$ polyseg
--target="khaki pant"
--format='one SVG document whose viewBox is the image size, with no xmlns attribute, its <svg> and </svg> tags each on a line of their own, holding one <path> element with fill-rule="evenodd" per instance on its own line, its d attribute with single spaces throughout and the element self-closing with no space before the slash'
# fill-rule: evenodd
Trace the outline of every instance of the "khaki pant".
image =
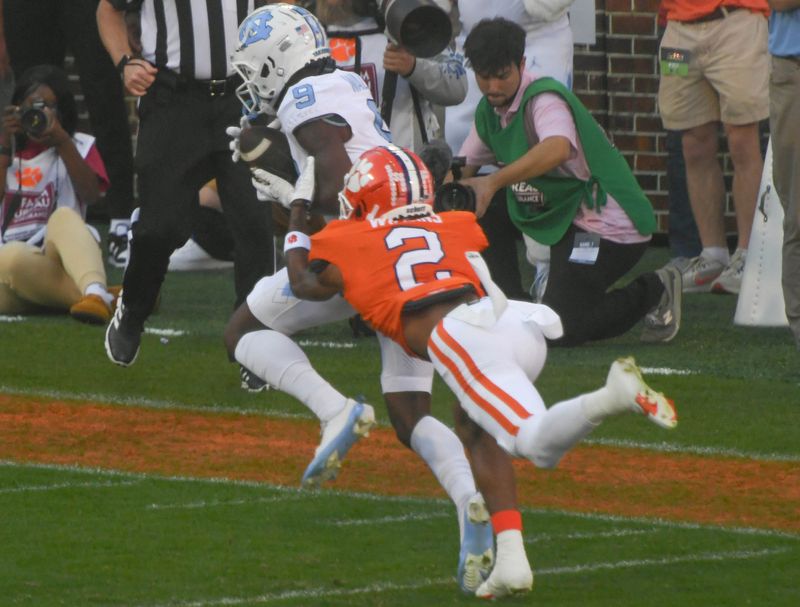
<svg viewBox="0 0 800 607">
<path fill-rule="evenodd" d="M 789 58 L 773 57 L 770 81 L 770 126 L 773 156 L 773 183 L 784 210 L 784 232 L 782 278 L 786 314 L 791 327 L 800 348 L 800 140 L 798 136 L 800 123 L 800 58 Z"/>
<path fill-rule="evenodd" d="M 106 277 L 100 247 L 82 218 L 71 208 L 60 208 L 53 213 L 48 221 L 44 249 L 21 242 L 10 242 L 0 246 L 0 314 L 19 314 L 51 309 L 66 311 L 81 298 L 87 286 L 96 281 L 106 286 Z"/>
<path fill-rule="evenodd" d="M 769 66 L 767 19 L 762 15 L 745 10 L 737 10 L 722 18 L 703 23 L 687 23 L 669 21 L 661 42 L 661 48 L 674 48 L 689 52 L 688 75 L 661 75 L 658 99 L 663 126 L 669 130 L 684 130 L 712 122 L 721 122 L 733 125 L 751 124 L 767 118 L 769 114 L 768 88 Z"/>
</svg>

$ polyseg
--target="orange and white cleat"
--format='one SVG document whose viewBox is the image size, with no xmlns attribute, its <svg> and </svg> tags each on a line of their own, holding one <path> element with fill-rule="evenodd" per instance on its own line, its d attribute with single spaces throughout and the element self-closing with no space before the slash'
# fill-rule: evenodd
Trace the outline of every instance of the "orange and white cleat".
<svg viewBox="0 0 800 607">
<path fill-rule="evenodd" d="M 633 357 L 624 357 L 616 360 L 612 365 L 607 378 L 606 387 L 614 396 L 620 408 L 627 409 L 646 415 L 649 420 L 661 427 L 667 429 L 676 428 L 678 420 L 674 402 L 663 394 L 650 388 L 644 380 L 640 370 Z"/>
</svg>

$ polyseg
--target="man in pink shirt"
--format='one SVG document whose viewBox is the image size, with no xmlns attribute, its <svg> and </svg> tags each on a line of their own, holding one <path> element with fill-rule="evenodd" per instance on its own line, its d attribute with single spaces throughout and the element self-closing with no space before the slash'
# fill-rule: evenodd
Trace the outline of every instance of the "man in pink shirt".
<svg viewBox="0 0 800 607">
<path fill-rule="evenodd" d="M 565 334 L 556 344 L 573 345 L 623 334 L 644 317 L 645 321 L 644 342 L 669 342 L 677 333 L 680 325 L 681 275 L 673 267 L 642 274 L 621 289 L 608 289 L 634 267 L 644 253 L 655 225 L 652 208 L 619 152 L 611 145 L 588 111 L 570 91 L 551 78 L 539 78 L 524 70 L 524 33 L 519 26 L 501 18 L 481 21 L 465 41 L 465 53 L 475 71 L 477 83 L 484 96 L 476 112 L 475 122 L 459 153 L 468 160 L 463 183 L 475 189 L 478 215 L 482 216 L 493 193 L 506 186 L 510 217 L 521 231 L 540 242 L 551 245 L 551 270 L 543 301 L 560 314 Z M 482 165 L 495 164 L 501 167 L 497 172 L 481 177 L 472 177 Z"/>
</svg>

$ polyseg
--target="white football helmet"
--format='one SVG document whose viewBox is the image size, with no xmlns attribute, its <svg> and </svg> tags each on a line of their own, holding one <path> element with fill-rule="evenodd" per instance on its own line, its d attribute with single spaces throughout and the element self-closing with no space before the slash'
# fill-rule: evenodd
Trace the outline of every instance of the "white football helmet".
<svg viewBox="0 0 800 607">
<path fill-rule="evenodd" d="M 238 43 L 231 57 L 231 63 L 244 81 L 237 90 L 237 94 L 247 113 L 263 112 L 272 114 L 276 113 L 278 100 L 291 77 L 302 68 L 314 61 L 327 58 L 331 55 L 326 35 L 320 23 L 314 15 L 305 9 L 290 4 L 280 3 L 264 6 L 250 14 L 241 24 L 238 31 Z"/>
</svg>

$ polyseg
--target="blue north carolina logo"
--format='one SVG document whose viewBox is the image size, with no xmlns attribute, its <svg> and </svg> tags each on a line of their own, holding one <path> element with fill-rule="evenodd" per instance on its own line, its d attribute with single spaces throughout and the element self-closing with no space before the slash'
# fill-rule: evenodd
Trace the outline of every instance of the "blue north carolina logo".
<svg viewBox="0 0 800 607">
<path fill-rule="evenodd" d="M 267 23 L 274 18 L 270 12 L 252 15 L 243 22 L 239 30 L 239 41 L 242 47 L 246 47 L 255 42 L 268 39 L 273 28 Z"/>
</svg>

